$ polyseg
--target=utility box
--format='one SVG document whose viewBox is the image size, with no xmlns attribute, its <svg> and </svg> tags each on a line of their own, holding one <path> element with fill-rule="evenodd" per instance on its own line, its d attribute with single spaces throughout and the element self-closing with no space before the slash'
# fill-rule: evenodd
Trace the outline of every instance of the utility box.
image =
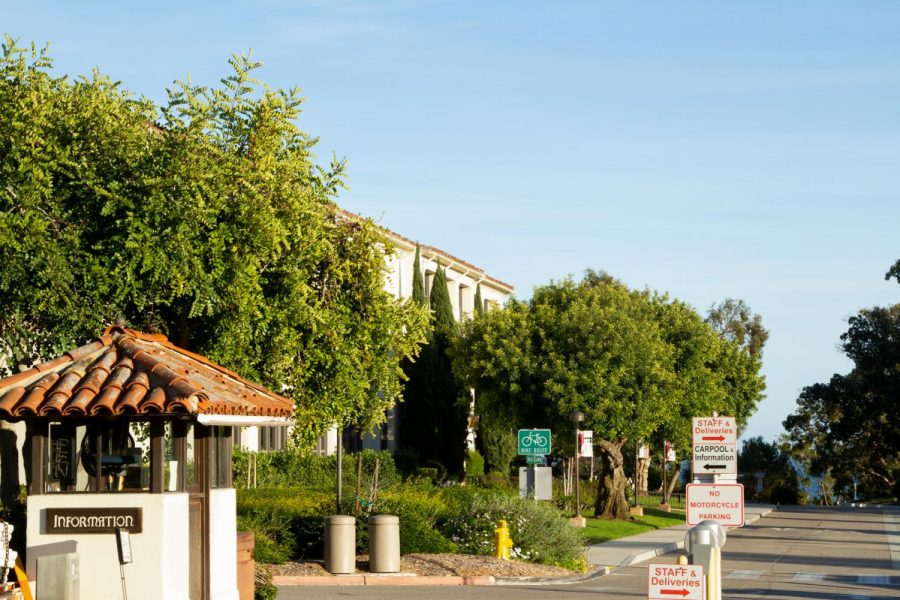
<svg viewBox="0 0 900 600">
<path fill-rule="evenodd" d="M 520 467 L 519 472 L 519 489 L 521 498 L 530 498 L 542 500 L 552 500 L 552 467 L 547 467 L 531 466 L 529 467 Z"/>
<path fill-rule="evenodd" d="M 37 557 L 36 590 L 36 600 L 80 600 L 80 575 L 79 556 L 76 552 L 56 555 Z"/>
</svg>

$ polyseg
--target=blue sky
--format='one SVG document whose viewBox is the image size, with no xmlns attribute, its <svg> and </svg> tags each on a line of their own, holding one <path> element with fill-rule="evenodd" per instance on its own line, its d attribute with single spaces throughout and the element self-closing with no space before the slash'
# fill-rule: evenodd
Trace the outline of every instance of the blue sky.
<svg viewBox="0 0 900 600">
<path fill-rule="evenodd" d="M 882 278 L 900 252 L 900 2 L 828 2 L 468 2 L 414 1 L 303 2 L 270 0 L 256 3 L 206 2 L 181 3 L 63 2 L 2 2 L 0 29 L 23 41 L 48 42 L 59 72 L 78 75 L 97 67 L 129 89 L 161 102 L 172 81 L 190 75 L 195 83 L 213 84 L 226 74 L 229 54 L 250 49 L 267 64 L 259 76 L 273 87 L 301 86 L 308 100 L 300 127 L 321 138 L 317 156 L 326 163 L 333 152 L 348 159 L 351 189 L 342 195 L 341 204 L 405 235 L 463 257 L 513 285 L 524 299 L 538 285 L 592 268 L 606 270 L 630 285 L 666 291 L 702 310 L 727 297 L 744 298 L 772 332 L 764 355 L 769 394 L 744 433 L 774 439 L 802 387 L 850 369 L 836 345 L 848 317 L 863 306 L 900 302 L 900 287 Z"/>
</svg>

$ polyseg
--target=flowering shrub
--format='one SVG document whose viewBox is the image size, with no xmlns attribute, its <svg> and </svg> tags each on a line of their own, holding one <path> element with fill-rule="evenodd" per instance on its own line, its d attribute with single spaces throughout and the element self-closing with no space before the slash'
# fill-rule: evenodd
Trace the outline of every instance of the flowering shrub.
<svg viewBox="0 0 900 600">
<path fill-rule="evenodd" d="M 461 552 L 484 555 L 491 555 L 495 550 L 495 529 L 499 520 L 504 519 L 508 523 L 513 544 L 510 556 L 531 562 L 557 565 L 582 571 L 586 566 L 583 542 L 580 531 L 572 528 L 553 506 L 539 501 L 521 499 L 517 496 L 499 491 L 470 488 L 455 494 L 453 515 L 444 522 L 441 530 L 443 534 L 458 546 Z"/>
</svg>

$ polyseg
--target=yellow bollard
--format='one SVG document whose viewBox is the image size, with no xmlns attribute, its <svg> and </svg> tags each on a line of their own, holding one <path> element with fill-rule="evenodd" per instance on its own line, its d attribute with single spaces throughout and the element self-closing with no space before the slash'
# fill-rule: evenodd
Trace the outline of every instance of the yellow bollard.
<svg viewBox="0 0 900 600">
<path fill-rule="evenodd" d="M 710 566 L 708 575 L 709 587 L 707 594 L 707 600 L 722 600 L 721 587 L 721 556 L 719 548 L 714 548 L 711 554 Z"/>
<path fill-rule="evenodd" d="M 513 545 L 513 543 L 510 537 L 508 525 L 505 520 L 499 520 L 497 528 L 495 529 L 496 539 L 496 549 L 495 556 L 501 559 L 508 560 L 510 557 L 510 551 Z"/>
</svg>

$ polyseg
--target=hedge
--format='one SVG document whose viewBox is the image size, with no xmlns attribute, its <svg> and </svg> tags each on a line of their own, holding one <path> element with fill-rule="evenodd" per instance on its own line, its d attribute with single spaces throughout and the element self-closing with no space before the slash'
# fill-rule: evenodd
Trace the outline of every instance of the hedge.
<svg viewBox="0 0 900 600">
<path fill-rule="evenodd" d="M 253 487 L 253 472 L 251 460 L 255 460 L 255 479 L 257 488 L 277 488 L 282 487 L 305 488 L 334 488 L 336 480 L 336 456 L 321 456 L 290 449 L 280 451 L 251 453 L 236 448 L 234 452 L 233 467 L 233 482 L 236 489 Z M 342 466 L 342 477 L 344 489 L 355 490 L 358 456 L 362 456 L 363 488 L 367 489 L 373 477 L 376 458 L 379 466 L 379 488 L 384 489 L 400 483 L 402 479 L 389 452 L 367 450 L 359 453 L 343 455 Z M 248 469 L 251 475 L 248 480 Z"/>
</svg>

